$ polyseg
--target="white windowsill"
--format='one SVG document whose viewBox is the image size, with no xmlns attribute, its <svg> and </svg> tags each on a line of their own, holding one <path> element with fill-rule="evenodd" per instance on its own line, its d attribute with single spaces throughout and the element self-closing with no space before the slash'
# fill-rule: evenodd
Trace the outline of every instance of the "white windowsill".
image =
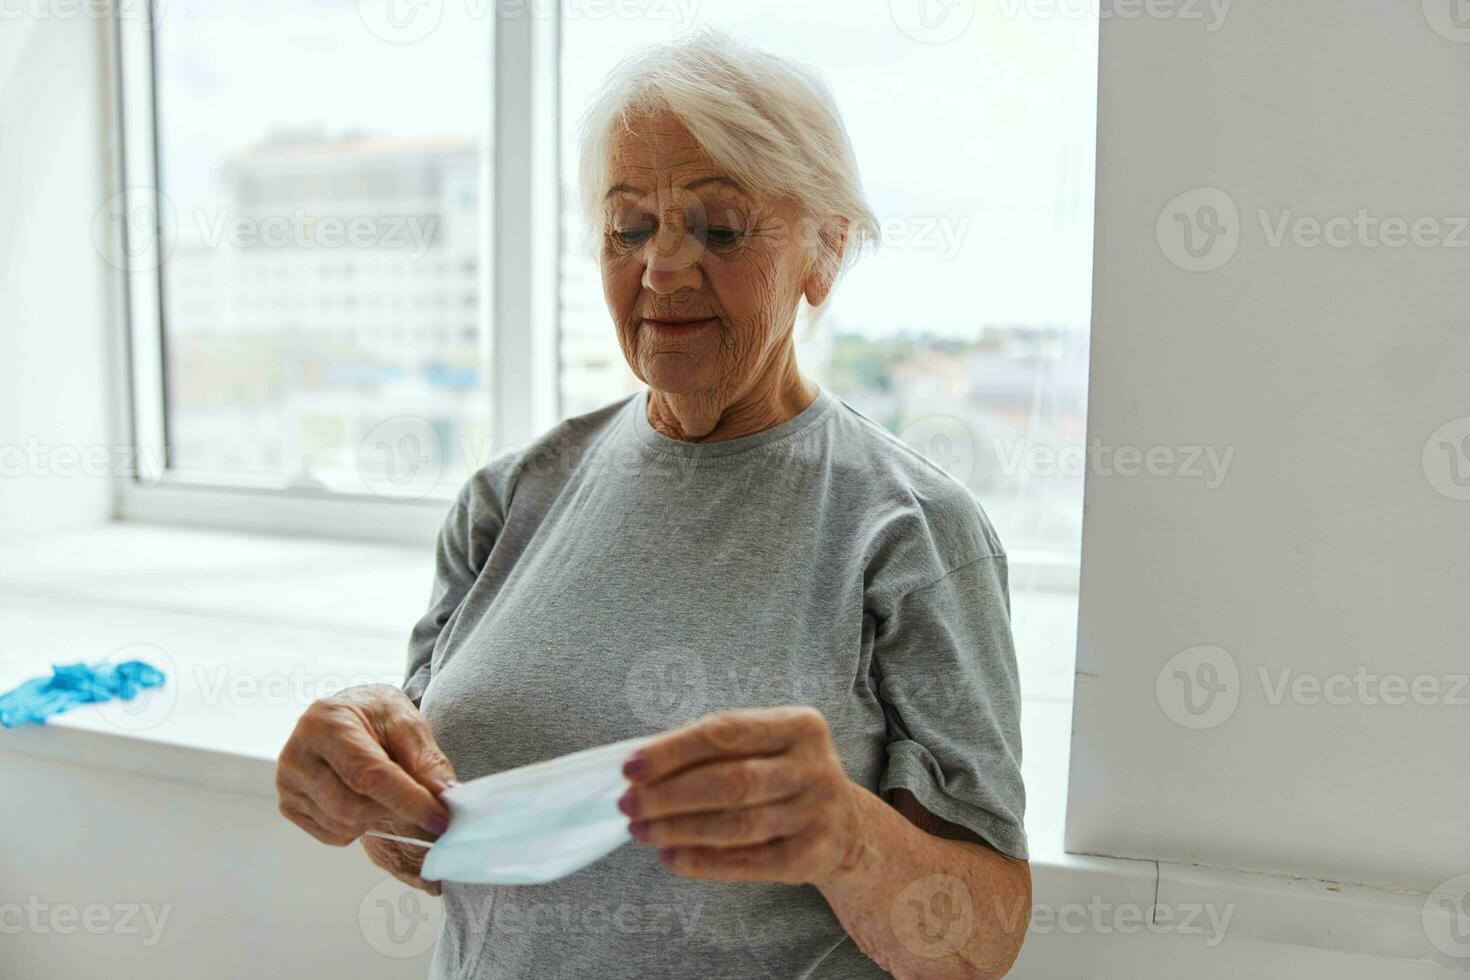
<svg viewBox="0 0 1470 980">
<path fill-rule="evenodd" d="M 433 565 L 430 549 L 276 537 L 130 523 L 111 523 L 81 530 L 38 536 L 0 546 L 0 691 L 49 672 L 51 663 L 101 660 L 139 644 L 155 649 L 135 653 L 164 667 L 175 693 L 132 715 L 119 707 L 88 706 L 57 716 L 47 726 L 0 731 L 0 750 L 273 798 L 275 757 L 300 713 L 314 698 L 346 684 L 401 680 L 406 636 L 427 602 Z M 1017 581 L 1012 602 L 1022 672 L 1025 771 L 1036 902 L 1052 909 L 1158 905 L 1175 910 L 1198 905 L 1230 910 L 1229 937 L 1470 967 L 1433 949 L 1424 935 L 1423 895 L 1278 876 L 1067 854 L 1062 849 L 1070 723 L 1075 594 L 1027 589 Z"/>
</svg>

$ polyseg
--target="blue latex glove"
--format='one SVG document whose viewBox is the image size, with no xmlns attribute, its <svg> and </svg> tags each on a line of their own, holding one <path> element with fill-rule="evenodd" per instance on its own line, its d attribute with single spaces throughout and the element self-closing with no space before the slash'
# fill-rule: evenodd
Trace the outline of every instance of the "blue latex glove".
<svg viewBox="0 0 1470 980">
<path fill-rule="evenodd" d="M 33 679 L 0 696 L 0 727 L 11 728 L 26 724 L 44 724 L 47 718 L 82 704 L 114 700 L 130 700 L 143 689 L 161 686 L 167 681 L 163 673 L 142 661 L 128 661 L 120 664 L 102 663 L 92 666 L 80 663 L 53 667 L 53 677 Z"/>
</svg>

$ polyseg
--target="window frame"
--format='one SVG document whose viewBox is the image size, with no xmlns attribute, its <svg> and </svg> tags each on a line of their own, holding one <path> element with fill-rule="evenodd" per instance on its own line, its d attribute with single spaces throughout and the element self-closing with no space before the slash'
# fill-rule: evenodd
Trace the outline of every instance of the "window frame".
<svg viewBox="0 0 1470 980">
<path fill-rule="evenodd" d="M 507 12 L 505 5 L 491 5 L 495 15 L 484 22 L 492 65 L 491 109 L 480 199 L 481 269 L 480 339 L 490 364 L 488 409 L 492 423 L 492 452 L 525 444 L 558 420 L 560 198 L 559 103 L 560 17 Z M 120 336 L 113 367 L 119 390 L 113 423 L 115 444 L 129 447 L 136 466 L 114 483 L 114 513 L 119 519 L 419 544 L 433 540 L 457 486 L 442 482 L 430 498 L 398 500 L 361 493 L 283 488 L 263 479 L 258 485 L 205 482 L 169 468 L 164 462 L 168 439 L 167 344 L 159 225 L 145 243 L 129 242 L 127 222 L 117 222 L 106 243 L 113 251 L 115 336 Z M 121 203 L 124 214 L 159 214 L 154 3 L 144 4 L 142 17 L 115 4 L 109 19 L 113 126 L 109 194 Z"/>
<path fill-rule="evenodd" d="M 551 4 L 549 16 L 495 4 L 485 26 L 493 55 L 490 136 L 481 201 L 482 267 L 481 342 L 488 347 L 493 452 L 524 445 L 560 420 L 560 338 L 563 207 L 561 181 L 561 8 Z M 157 230 L 141 262 L 127 262 L 126 225 L 117 227 L 108 242 L 115 271 L 113 314 L 113 445 L 128 447 L 137 466 L 114 479 L 114 517 L 126 520 L 423 546 L 435 539 L 456 486 L 440 484 L 434 497 L 398 500 L 360 493 L 194 482 L 158 469 L 166 443 L 165 338 Z M 153 18 L 154 2 L 143 4 L 144 17 L 113 0 L 106 50 L 113 62 L 103 76 L 111 82 L 108 193 L 122 197 L 128 214 L 143 205 L 157 214 L 157 146 Z M 1077 590 L 1080 555 L 1068 549 L 1024 546 L 1009 549 L 1012 576 L 1034 588 L 1072 592 Z"/>
</svg>

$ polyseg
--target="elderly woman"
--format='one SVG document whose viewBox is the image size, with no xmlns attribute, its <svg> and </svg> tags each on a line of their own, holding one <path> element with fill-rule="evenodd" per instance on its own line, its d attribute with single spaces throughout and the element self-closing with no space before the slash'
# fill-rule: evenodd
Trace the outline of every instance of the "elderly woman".
<svg viewBox="0 0 1470 980">
<path fill-rule="evenodd" d="M 646 390 L 558 426 L 531 446 L 494 460 L 463 485 L 440 534 L 432 605 L 413 631 L 404 688 L 358 687 L 310 706 L 281 755 L 281 811 L 320 841 L 343 846 L 371 828 L 413 826 L 441 834 L 448 813 L 437 795 L 452 783 L 605 743 L 658 733 L 625 763 L 630 845 L 552 884 L 514 887 L 441 884 L 446 919 L 433 964 L 434 977 L 794 978 L 1000 977 L 1014 961 L 1029 921 L 1030 897 L 1020 764 L 1018 681 L 1009 627 L 1006 554 L 974 497 L 943 472 L 800 372 L 792 337 L 800 302 L 820 307 L 849 258 L 876 236 L 849 143 L 828 90 L 810 71 L 711 33 L 645 52 L 616 69 L 584 121 L 580 179 L 596 234 L 606 299 L 624 356 Z M 422 851 L 365 837 L 371 859 L 404 880 L 438 894 L 441 886 L 418 878 Z"/>
</svg>

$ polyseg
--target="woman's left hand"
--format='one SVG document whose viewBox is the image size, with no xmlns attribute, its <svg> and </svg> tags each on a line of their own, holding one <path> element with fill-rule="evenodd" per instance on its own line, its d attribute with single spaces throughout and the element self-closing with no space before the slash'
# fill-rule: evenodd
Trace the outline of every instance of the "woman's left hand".
<svg viewBox="0 0 1470 980">
<path fill-rule="evenodd" d="M 790 884 L 818 883 L 843 865 L 861 835 L 854 783 L 847 778 L 823 715 L 804 705 L 713 713 L 662 735 L 633 752 L 623 770 L 632 785 L 619 802 L 619 808 L 632 818 L 628 831 L 637 841 L 660 848 L 659 857 L 674 872 L 694 878 L 783 882 Z"/>
</svg>

